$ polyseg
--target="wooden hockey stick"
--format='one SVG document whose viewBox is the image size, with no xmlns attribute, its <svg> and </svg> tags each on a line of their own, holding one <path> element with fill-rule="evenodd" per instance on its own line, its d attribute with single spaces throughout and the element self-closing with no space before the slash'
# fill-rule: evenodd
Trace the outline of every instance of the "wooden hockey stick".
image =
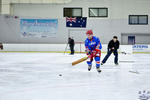
<svg viewBox="0 0 150 100">
<path fill-rule="evenodd" d="M 72 66 L 73 66 L 82 62 L 88 59 L 90 57 L 84 57 L 76 61 L 72 62 Z"/>
<path fill-rule="evenodd" d="M 73 66 L 86 60 L 89 58 L 91 58 L 91 55 L 88 55 L 88 57 L 84 57 L 76 61 L 72 62 L 72 66 Z M 95 49 L 97 50 L 93 53 L 95 53 L 99 52 L 101 57 L 101 51 L 99 49 Z"/>
<path fill-rule="evenodd" d="M 68 44 L 69 43 L 67 43 L 64 53 L 65 54 L 67 50 Z"/>
</svg>

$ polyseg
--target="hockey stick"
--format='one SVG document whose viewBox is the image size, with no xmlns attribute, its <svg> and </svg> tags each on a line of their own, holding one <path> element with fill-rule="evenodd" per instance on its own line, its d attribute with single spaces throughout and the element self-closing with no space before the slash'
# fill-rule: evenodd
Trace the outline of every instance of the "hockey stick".
<svg viewBox="0 0 150 100">
<path fill-rule="evenodd" d="M 64 53 L 65 54 L 67 50 L 68 44 L 69 43 L 67 43 Z"/>
<path fill-rule="evenodd" d="M 88 59 L 90 57 L 84 57 L 76 61 L 72 62 L 72 66 L 73 66 L 82 62 Z"/>
<path fill-rule="evenodd" d="M 88 58 L 91 58 L 91 54 L 90 55 L 88 55 L 88 57 L 84 57 L 76 61 L 72 62 L 72 66 L 76 65 L 76 64 L 80 63 L 88 59 Z M 101 51 L 100 50 L 96 50 L 99 51 L 100 53 L 101 54 Z M 101 55 L 100 56 L 101 56 Z"/>
<path fill-rule="evenodd" d="M 131 53 L 121 52 L 119 53 L 126 55 L 128 55 L 126 54 L 131 55 Z"/>
<path fill-rule="evenodd" d="M 141 74 L 137 71 L 130 71 L 132 70 L 129 71 L 130 73 Z"/>
</svg>

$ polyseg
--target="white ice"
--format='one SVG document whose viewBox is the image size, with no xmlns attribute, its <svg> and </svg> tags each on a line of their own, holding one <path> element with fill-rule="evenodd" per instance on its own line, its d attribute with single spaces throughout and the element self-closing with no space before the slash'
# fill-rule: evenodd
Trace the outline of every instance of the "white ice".
<svg viewBox="0 0 150 100">
<path fill-rule="evenodd" d="M 139 96 L 138 92 L 144 90 L 150 90 L 150 54 L 134 54 L 133 56 L 134 62 L 122 62 L 117 66 L 113 64 L 113 55 L 105 65 L 101 66 L 102 71 L 99 75 L 95 68 L 95 63 L 93 63 L 93 67 L 90 73 L 87 69 L 87 65 L 86 62 L 81 63 L 75 66 L 71 66 L 71 62 L 83 57 L 87 55 L 83 54 L 79 54 L 71 55 L 59 53 L 0 53 L 0 100 L 139 100 Z M 119 59 L 123 58 L 126 55 L 120 54 Z M 128 71 L 137 71 L 140 73 L 133 73 Z M 105 54 L 102 54 L 102 58 L 103 58 Z M 60 73 L 63 76 L 59 76 Z"/>
</svg>

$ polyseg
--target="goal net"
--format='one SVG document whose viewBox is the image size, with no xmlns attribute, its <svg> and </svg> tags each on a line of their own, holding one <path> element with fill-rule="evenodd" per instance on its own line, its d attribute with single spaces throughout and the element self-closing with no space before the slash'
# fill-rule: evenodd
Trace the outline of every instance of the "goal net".
<svg viewBox="0 0 150 100">
<path fill-rule="evenodd" d="M 85 52 L 84 42 L 86 38 L 86 34 L 85 34 L 88 29 L 68 29 L 68 37 L 70 37 L 74 39 L 75 43 L 75 51 L 81 53 Z"/>
</svg>

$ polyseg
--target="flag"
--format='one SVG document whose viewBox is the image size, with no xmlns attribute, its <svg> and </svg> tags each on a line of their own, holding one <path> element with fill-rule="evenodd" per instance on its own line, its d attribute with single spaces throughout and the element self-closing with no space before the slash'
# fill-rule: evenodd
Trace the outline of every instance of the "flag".
<svg viewBox="0 0 150 100">
<path fill-rule="evenodd" d="M 86 22 L 87 18 L 85 17 L 73 17 L 75 18 L 69 17 L 71 18 L 67 17 L 66 20 L 66 27 L 72 27 L 85 28 L 86 26 Z"/>
</svg>

